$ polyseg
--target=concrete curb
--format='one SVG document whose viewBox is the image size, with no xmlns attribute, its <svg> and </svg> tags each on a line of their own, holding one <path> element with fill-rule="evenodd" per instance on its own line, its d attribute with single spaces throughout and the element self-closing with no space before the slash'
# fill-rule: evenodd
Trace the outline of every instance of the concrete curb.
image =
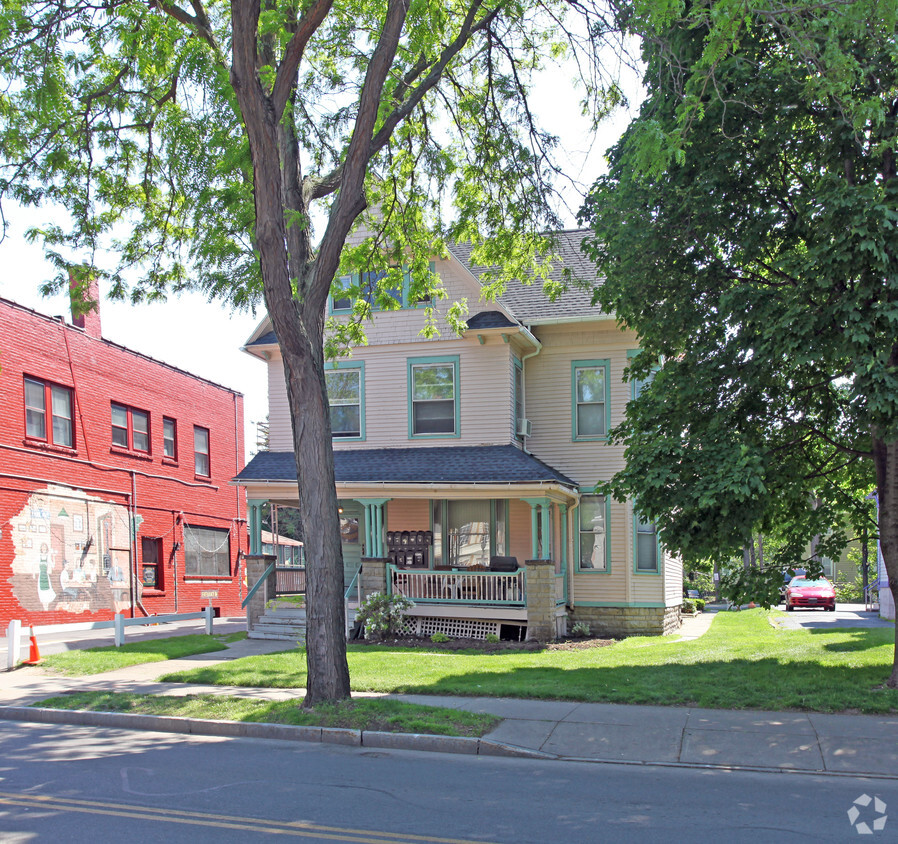
<svg viewBox="0 0 898 844">
<path fill-rule="evenodd" d="M 353 730 L 349 729 L 216 720 L 171 716 L 155 716 L 142 714 L 97 712 L 81 710 L 62 710 L 34 707 L 0 706 L 0 719 L 45 724 L 59 724 L 152 731 L 193 735 L 329 743 L 347 746 L 426 751 L 446 753 L 552 759 L 556 756 L 479 738 Z"/>
</svg>

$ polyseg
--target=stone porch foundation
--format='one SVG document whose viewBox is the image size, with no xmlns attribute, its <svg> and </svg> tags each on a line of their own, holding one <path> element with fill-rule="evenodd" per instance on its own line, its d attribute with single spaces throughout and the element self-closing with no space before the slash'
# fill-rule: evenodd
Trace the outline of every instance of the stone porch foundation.
<svg viewBox="0 0 898 844">
<path fill-rule="evenodd" d="M 569 616 L 569 625 L 582 621 L 589 624 L 591 635 L 616 638 L 637 635 L 655 636 L 675 633 L 681 625 L 680 606 L 661 608 L 629 607 L 584 607 L 575 605 L 571 610 Z"/>
</svg>

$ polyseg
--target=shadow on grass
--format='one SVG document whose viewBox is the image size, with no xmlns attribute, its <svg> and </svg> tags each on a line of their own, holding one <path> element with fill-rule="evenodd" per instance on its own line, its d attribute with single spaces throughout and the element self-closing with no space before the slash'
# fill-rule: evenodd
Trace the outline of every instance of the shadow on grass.
<svg viewBox="0 0 898 844">
<path fill-rule="evenodd" d="M 811 635 L 830 634 L 837 633 L 841 636 L 850 636 L 848 641 L 825 642 L 822 646 L 824 650 L 832 652 L 853 652 L 892 645 L 895 640 L 895 631 L 890 628 L 841 628 L 835 630 L 821 626 L 807 629 Z"/>
</svg>

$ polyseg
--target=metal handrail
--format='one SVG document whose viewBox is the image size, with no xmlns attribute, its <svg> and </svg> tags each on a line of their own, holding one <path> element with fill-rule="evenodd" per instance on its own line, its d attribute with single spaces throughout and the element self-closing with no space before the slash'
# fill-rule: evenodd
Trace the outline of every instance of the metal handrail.
<svg viewBox="0 0 898 844">
<path fill-rule="evenodd" d="M 345 591 L 344 596 L 344 601 L 349 601 L 352 590 L 357 587 L 357 582 L 361 574 L 362 570 L 362 565 L 360 564 L 356 572 L 349 585 Z"/>
<path fill-rule="evenodd" d="M 273 561 L 268 567 L 253 587 L 248 592 L 245 599 L 241 602 L 241 608 L 245 608 L 258 590 L 275 569 L 275 562 Z"/>
<path fill-rule="evenodd" d="M 356 598 L 358 603 L 361 603 L 360 585 L 359 581 L 362 570 L 362 565 L 360 564 L 356 572 L 344 594 L 344 608 L 345 632 L 347 639 L 351 636 L 351 626 L 349 616 L 349 605 L 351 598 L 351 593 L 355 587 L 357 591 Z"/>
</svg>

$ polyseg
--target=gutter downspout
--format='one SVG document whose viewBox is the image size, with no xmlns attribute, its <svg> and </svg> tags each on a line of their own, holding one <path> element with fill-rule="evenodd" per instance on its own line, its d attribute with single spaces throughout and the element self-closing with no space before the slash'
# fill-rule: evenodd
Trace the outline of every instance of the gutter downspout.
<svg viewBox="0 0 898 844">
<path fill-rule="evenodd" d="M 129 543 L 130 545 L 130 588 L 131 618 L 135 618 L 135 605 L 137 589 L 136 532 L 136 510 L 135 506 L 136 486 L 136 479 L 133 471 L 131 471 L 131 493 L 129 505 L 130 515 Z"/>
<path fill-rule="evenodd" d="M 526 355 L 521 358 L 522 379 L 522 399 L 523 417 L 527 420 L 526 403 L 526 361 L 530 358 L 537 356 L 541 351 L 543 347 L 542 343 L 533 334 L 529 326 L 523 326 L 536 345 L 536 349 L 532 352 Z M 532 453 L 526 448 L 526 436 L 522 440 L 522 450 L 529 455 Z"/>
</svg>

